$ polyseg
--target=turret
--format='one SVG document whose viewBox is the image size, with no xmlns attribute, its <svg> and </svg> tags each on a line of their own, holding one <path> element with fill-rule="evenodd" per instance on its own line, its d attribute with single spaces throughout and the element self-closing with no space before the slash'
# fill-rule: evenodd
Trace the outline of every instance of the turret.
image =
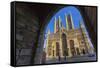
<svg viewBox="0 0 100 68">
<path fill-rule="evenodd" d="M 66 28 L 68 31 L 69 28 L 67 18 L 67 16 L 65 12 L 65 16 L 66 24 Z"/>
<path fill-rule="evenodd" d="M 62 26 L 61 25 L 61 18 L 60 15 L 58 20 L 59 22 L 59 28 L 60 30 Z"/>
<path fill-rule="evenodd" d="M 56 33 L 56 23 L 57 21 L 55 16 L 54 23 L 54 33 Z"/>
<path fill-rule="evenodd" d="M 59 15 L 58 21 L 55 16 L 54 25 L 54 33 L 58 32 L 58 30 L 59 32 L 62 27 L 61 17 Z"/>
</svg>

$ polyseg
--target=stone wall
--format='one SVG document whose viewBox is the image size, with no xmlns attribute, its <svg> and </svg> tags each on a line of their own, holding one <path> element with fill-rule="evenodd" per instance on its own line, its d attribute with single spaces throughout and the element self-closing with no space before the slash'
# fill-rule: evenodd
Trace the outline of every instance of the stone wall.
<svg viewBox="0 0 100 68">
<path fill-rule="evenodd" d="M 34 54 L 32 54 L 34 50 L 33 50 L 36 45 L 35 45 L 37 42 L 38 33 L 39 29 L 39 25 L 38 18 L 36 18 L 36 16 L 31 12 L 30 8 L 29 8 L 26 6 L 22 4 L 23 5 L 18 5 L 17 3 L 16 8 L 16 65 L 29 65 L 33 63 L 31 63 L 33 55 Z"/>
</svg>

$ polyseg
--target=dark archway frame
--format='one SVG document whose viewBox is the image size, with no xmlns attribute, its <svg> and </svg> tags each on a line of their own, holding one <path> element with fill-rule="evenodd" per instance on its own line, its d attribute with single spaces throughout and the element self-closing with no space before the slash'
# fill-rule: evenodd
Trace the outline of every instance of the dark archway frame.
<svg viewBox="0 0 100 68">
<path fill-rule="evenodd" d="M 92 22 L 87 14 L 87 10 L 86 12 L 87 9 L 84 7 L 90 7 L 91 9 L 91 6 L 85 6 L 71 5 L 60 5 L 62 6 L 58 6 L 58 7 L 51 9 L 54 10 L 47 15 L 45 21 L 44 19 L 44 24 L 41 25 L 41 32 L 44 33 L 45 33 L 45 30 L 48 24 L 48 23 L 55 14 L 56 13 L 60 10 L 65 7 L 72 6 L 76 8 L 80 13 L 83 19 L 84 23 L 86 27 L 86 31 L 87 30 L 92 43 L 95 49 L 96 53 L 97 56 L 97 8 L 96 11 L 96 19 L 95 17 L 96 23 L 96 29 L 94 26 L 92 23 Z M 92 7 L 94 7 L 93 5 Z M 95 30 L 96 30 L 96 31 L 95 32 Z"/>
</svg>

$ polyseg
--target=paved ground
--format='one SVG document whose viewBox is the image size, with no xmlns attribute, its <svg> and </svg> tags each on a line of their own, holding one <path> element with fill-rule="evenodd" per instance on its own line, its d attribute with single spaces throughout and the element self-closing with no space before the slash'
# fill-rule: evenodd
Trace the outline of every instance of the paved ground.
<svg viewBox="0 0 100 68">
<path fill-rule="evenodd" d="M 46 64 L 51 63 L 57 63 L 70 62 L 75 62 L 88 61 L 95 61 L 96 59 L 96 55 L 87 55 L 83 56 L 78 56 L 67 58 L 66 57 L 66 61 L 64 58 L 61 58 L 60 62 L 58 59 L 51 59 L 47 61 L 46 60 Z"/>
</svg>

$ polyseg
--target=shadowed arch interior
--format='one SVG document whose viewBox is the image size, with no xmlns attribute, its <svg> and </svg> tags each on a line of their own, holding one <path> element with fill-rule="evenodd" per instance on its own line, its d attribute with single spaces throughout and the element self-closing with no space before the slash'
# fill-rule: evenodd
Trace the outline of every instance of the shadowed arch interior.
<svg viewBox="0 0 100 68">
<path fill-rule="evenodd" d="M 63 56 L 68 56 L 67 45 L 67 38 L 65 34 L 63 32 L 62 37 L 62 43 L 63 41 L 62 46 L 63 52 Z"/>
</svg>

